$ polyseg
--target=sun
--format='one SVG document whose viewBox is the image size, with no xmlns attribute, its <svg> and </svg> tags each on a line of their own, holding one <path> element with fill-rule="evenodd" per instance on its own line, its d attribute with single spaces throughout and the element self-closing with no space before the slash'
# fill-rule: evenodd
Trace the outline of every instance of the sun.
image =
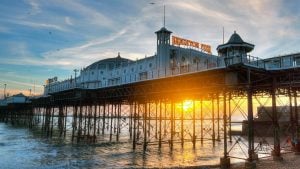
<svg viewBox="0 0 300 169">
<path fill-rule="evenodd" d="M 191 100 L 186 100 L 182 103 L 182 107 L 185 113 L 186 112 L 191 111 L 193 108 L 193 101 Z"/>
</svg>

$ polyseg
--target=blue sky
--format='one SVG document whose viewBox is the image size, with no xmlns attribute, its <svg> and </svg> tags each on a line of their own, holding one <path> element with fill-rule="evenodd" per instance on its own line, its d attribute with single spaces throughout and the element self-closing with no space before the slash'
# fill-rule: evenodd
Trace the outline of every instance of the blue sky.
<svg viewBox="0 0 300 169">
<path fill-rule="evenodd" d="M 79 69 L 103 58 L 115 57 L 119 51 L 122 57 L 135 59 L 153 55 L 156 50 L 156 38 L 154 32 L 162 27 L 163 9 L 163 4 L 166 4 L 166 27 L 172 31 L 174 35 L 200 42 L 210 44 L 215 55 L 217 45 L 222 43 L 222 27 L 225 26 L 225 40 L 226 42 L 235 29 L 245 41 L 255 44 L 255 48 L 251 55 L 264 58 L 291 53 L 300 52 L 300 1 L 268 0 L 184 0 L 60 0 L 0 0 L 0 91 L 7 83 L 7 89 L 11 94 L 21 92 L 26 93 L 35 86 L 35 93 L 42 93 L 42 86 L 47 78 L 57 76 L 61 80 L 68 78 L 72 75 L 75 68 Z M 4 93 L 0 93 L 0 98 Z"/>
</svg>

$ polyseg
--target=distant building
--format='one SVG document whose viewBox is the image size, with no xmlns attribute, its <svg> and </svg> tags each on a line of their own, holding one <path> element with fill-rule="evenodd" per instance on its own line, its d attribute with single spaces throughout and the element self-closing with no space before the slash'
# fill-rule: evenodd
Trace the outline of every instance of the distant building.
<svg viewBox="0 0 300 169">
<path fill-rule="evenodd" d="M 15 103 L 27 103 L 29 102 L 28 97 L 27 98 L 24 94 L 20 93 L 9 97 L 8 97 L 5 99 L 0 100 L 0 106 L 7 106 L 8 104 Z"/>
<path fill-rule="evenodd" d="M 265 107 L 258 107 L 257 109 L 258 115 L 257 113 L 257 118 L 253 119 L 256 121 L 271 121 L 272 119 L 272 107 L 267 107 L 263 106 Z M 278 106 L 276 107 L 278 120 L 280 122 L 290 122 L 290 107 L 288 106 Z M 298 116 L 300 119 L 300 108 L 298 107 L 297 113 L 298 111 Z M 294 112 L 295 107 L 293 105 L 292 110 L 293 114 Z"/>
<path fill-rule="evenodd" d="M 257 110 L 258 113 L 256 118 L 254 118 L 254 132 L 258 135 L 267 135 L 269 136 L 273 134 L 272 126 L 273 128 L 272 114 L 273 113 L 272 108 L 272 107 L 261 106 L 263 107 L 258 107 Z M 276 108 L 278 120 L 281 132 L 284 132 L 291 129 L 290 108 L 289 106 L 277 106 Z M 248 131 L 248 121 L 244 119 L 242 127 L 242 133 L 246 135 Z M 300 121 L 300 108 L 298 107 L 297 111 L 298 117 L 298 121 Z M 292 109 L 293 115 L 295 118 L 295 107 L 293 105 Z"/>
<path fill-rule="evenodd" d="M 7 105 L 6 100 L 7 99 L 0 99 L 0 106 L 6 106 Z"/>
</svg>

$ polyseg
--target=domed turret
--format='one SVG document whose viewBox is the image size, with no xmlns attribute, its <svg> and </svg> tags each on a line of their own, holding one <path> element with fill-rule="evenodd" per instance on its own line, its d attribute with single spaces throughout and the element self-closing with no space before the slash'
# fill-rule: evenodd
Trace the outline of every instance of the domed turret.
<svg viewBox="0 0 300 169">
<path fill-rule="evenodd" d="M 160 74 L 166 74 L 166 72 L 167 68 L 166 65 L 169 65 L 170 49 L 170 37 L 172 32 L 167 29 L 164 27 L 161 28 L 161 29 L 155 32 L 157 36 L 157 63 L 159 70 Z"/>
<path fill-rule="evenodd" d="M 224 58 L 226 66 L 227 65 L 235 64 L 238 63 L 242 63 L 247 62 L 247 53 L 251 52 L 254 48 L 254 45 L 243 41 L 239 34 L 236 33 L 236 31 L 234 31 L 234 34 L 232 34 L 228 42 L 224 44 L 218 46 L 217 49 L 219 56 L 225 57 Z"/>
</svg>

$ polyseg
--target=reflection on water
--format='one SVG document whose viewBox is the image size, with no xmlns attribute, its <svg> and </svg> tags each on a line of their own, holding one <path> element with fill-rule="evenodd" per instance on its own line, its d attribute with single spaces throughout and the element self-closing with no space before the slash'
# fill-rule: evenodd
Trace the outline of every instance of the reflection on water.
<svg viewBox="0 0 300 169">
<path fill-rule="evenodd" d="M 73 144 L 67 139 L 46 139 L 42 138 L 37 133 L 40 131 L 13 127 L 7 124 L 0 123 L 0 168 L 12 169 L 21 168 L 43 168 L 47 169 L 58 168 L 119 168 L 164 167 L 187 166 L 204 165 L 219 164 L 219 158 L 223 153 L 223 145 L 219 142 L 217 142 L 214 148 L 211 141 L 206 141 L 202 146 L 199 141 L 195 149 L 193 149 L 192 143 L 185 143 L 183 149 L 180 144 L 175 144 L 172 152 L 167 144 L 163 145 L 162 149 L 159 151 L 158 146 L 154 145 L 148 146 L 148 149 L 144 154 L 142 150 L 142 146 L 138 146 L 135 151 L 132 150 L 132 146 L 130 142 L 114 143 L 98 143 L 94 145 L 83 145 Z"/>
</svg>

